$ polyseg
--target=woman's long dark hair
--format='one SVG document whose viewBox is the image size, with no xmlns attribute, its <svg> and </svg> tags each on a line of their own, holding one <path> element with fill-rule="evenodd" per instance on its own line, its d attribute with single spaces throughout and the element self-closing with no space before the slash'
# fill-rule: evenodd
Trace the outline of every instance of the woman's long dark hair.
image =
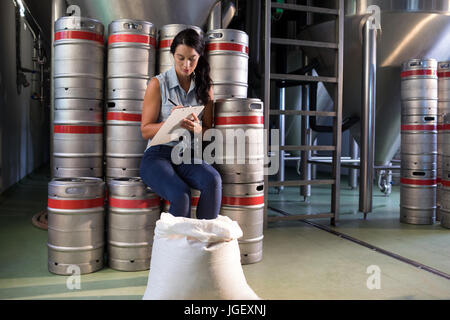
<svg viewBox="0 0 450 320">
<path fill-rule="evenodd" d="M 205 56 L 205 42 L 199 34 L 193 29 L 185 29 L 178 34 L 174 39 L 171 46 L 171 53 L 174 55 L 177 47 L 180 45 L 185 45 L 195 49 L 200 56 L 198 62 L 197 66 L 195 70 L 195 90 L 197 101 L 202 104 L 206 104 L 210 101 L 210 97 L 209 92 L 212 85 L 212 81 L 210 77 L 210 66 Z"/>
</svg>

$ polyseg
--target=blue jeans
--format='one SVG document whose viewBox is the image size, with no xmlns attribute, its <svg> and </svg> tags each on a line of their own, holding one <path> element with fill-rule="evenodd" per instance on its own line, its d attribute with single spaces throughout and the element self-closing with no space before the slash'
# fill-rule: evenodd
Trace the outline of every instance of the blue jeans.
<svg viewBox="0 0 450 320">
<path fill-rule="evenodd" d="M 149 148 L 145 153 L 141 162 L 140 173 L 143 182 L 162 198 L 170 202 L 170 212 L 173 216 L 190 218 L 191 208 L 191 188 L 201 191 L 196 214 L 198 219 L 216 219 L 220 211 L 222 196 L 222 180 L 220 174 L 210 165 L 202 161 L 202 164 L 194 164 L 193 159 L 191 164 L 183 164 L 177 165 L 172 163 L 171 158 L 172 147 L 164 145 L 160 145 Z"/>
</svg>

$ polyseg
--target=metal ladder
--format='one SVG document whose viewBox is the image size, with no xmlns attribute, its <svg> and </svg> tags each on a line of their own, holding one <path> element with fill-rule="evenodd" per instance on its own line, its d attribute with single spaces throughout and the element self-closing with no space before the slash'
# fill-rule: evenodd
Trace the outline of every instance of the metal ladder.
<svg viewBox="0 0 450 320">
<path fill-rule="evenodd" d="M 269 181 L 269 177 L 265 174 L 265 192 L 264 225 L 267 229 L 267 222 L 305 220 L 323 218 L 330 218 L 331 225 L 336 225 L 339 215 L 340 200 L 342 129 L 343 80 L 344 10 L 344 0 L 336 0 L 337 9 L 333 9 L 277 2 L 265 0 L 265 70 L 264 77 L 265 129 L 270 130 L 270 116 L 278 116 L 283 119 L 286 115 L 302 117 L 302 145 L 292 146 L 286 146 L 282 140 L 279 149 L 282 161 L 284 161 L 284 151 L 302 151 L 302 168 L 307 166 L 311 151 L 332 151 L 332 170 L 331 179 L 312 179 L 302 173 L 302 180 L 283 181 Z M 319 48 L 335 50 L 335 71 L 333 77 L 314 76 L 305 74 L 301 75 L 271 73 L 271 52 L 272 44 Z M 272 13 L 274 9 L 281 9 L 287 11 L 303 12 L 317 14 L 330 15 L 334 17 L 337 43 L 288 39 L 272 38 Z M 304 88 L 310 85 L 316 86 L 320 82 L 334 85 L 334 92 L 333 96 L 334 112 L 311 111 L 306 108 L 304 102 L 302 110 L 285 110 L 283 105 L 276 110 L 272 110 L 270 101 L 271 85 L 281 81 L 298 83 Z M 332 185 L 330 212 L 311 214 L 289 214 L 269 206 L 268 195 L 269 187 L 276 187 L 281 189 L 285 187 L 296 187 L 305 188 L 320 185 Z M 315 146 L 304 137 L 304 124 L 308 127 L 309 117 L 333 117 L 333 146 Z M 281 216 L 268 216 L 269 208 L 284 215 Z M 267 154 L 271 151 L 269 143 L 265 146 Z M 284 125 L 280 125 L 280 131 L 284 129 Z M 305 95 L 303 88 L 301 95 Z"/>
</svg>

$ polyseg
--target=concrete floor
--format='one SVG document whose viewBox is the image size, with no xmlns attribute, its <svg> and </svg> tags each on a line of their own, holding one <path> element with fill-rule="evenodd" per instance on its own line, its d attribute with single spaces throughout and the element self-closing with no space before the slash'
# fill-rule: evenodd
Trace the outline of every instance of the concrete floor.
<svg viewBox="0 0 450 320">
<path fill-rule="evenodd" d="M 243 267 L 248 283 L 260 297 L 271 300 L 350 299 L 450 299 L 450 281 L 443 278 L 324 231 L 302 222 L 271 222 L 265 233 L 263 262 Z M 0 299 L 141 299 L 147 283 L 148 271 L 128 273 L 115 271 L 107 267 L 98 272 L 81 276 L 81 290 L 67 290 L 66 283 L 68 277 L 53 275 L 47 269 L 47 232 L 36 228 L 31 223 L 32 215 L 46 208 L 47 194 L 47 168 L 25 179 L 0 197 Z M 332 229 L 450 274 L 450 230 L 441 228 L 438 224 L 431 226 L 416 226 L 399 224 L 399 189 L 395 186 L 391 197 L 385 198 L 375 188 L 374 211 L 365 221 L 358 211 L 358 192 L 351 190 L 343 182 L 341 193 L 341 213 L 339 225 Z M 270 205 L 290 213 L 323 212 L 329 211 L 330 187 L 314 187 L 310 204 L 303 203 L 298 195 L 298 188 L 286 188 L 282 194 L 270 193 Z M 369 290 L 367 286 L 368 275 L 367 268 L 374 265 L 380 269 L 381 288 Z M 329 226 L 329 220 L 315 220 L 314 222 Z"/>
</svg>

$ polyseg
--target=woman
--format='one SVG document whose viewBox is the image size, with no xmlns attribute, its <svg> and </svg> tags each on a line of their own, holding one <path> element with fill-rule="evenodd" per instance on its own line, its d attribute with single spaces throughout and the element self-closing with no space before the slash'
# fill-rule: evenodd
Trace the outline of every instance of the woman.
<svg viewBox="0 0 450 320">
<path fill-rule="evenodd" d="M 173 110 L 187 106 L 205 105 L 203 115 L 198 117 L 193 114 L 193 121 L 184 118 L 181 126 L 192 133 L 201 134 L 212 127 L 213 109 L 213 95 L 212 82 L 209 74 L 210 68 L 207 60 L 204 55 L 205 51 L 205 43 L 194 29 L 188 29 L 179 33 L 175 38 L 171 46 L 171 52 L 174 57 L 174 67 L 151 80 L 146 91 L 143 107 L 141 129 L 143 138 L 151 141 Z M 196 214 L 198 219 L 215 219 L 219 214 L 222 195 L 222 183 L 220 175 L 214 168 L 203 161 L 199 164 L 185 164 L 175 165 L 171 159 L 172 148 L 179 142 L 173 141 L 167 144 L 151 147 L 147 149 L 141 162 L 140 173 L 144 183 L 148 186 L 157 194 L 170 202 L 170 213 L 175 216 L 189 218 L 191 209 L 191 188 L 201 192 Z M 179 104 L 176 108 L 172 102 Z"/>
</svg>

